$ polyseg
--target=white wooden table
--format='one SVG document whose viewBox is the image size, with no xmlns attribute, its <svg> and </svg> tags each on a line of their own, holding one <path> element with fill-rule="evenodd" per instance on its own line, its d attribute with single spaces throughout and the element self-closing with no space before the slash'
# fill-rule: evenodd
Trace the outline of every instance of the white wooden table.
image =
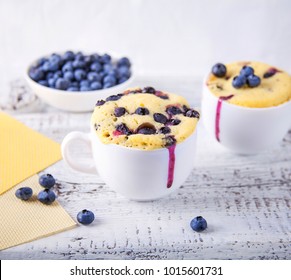
<svg viewBox="0 0 291 280">
<path fill-rule="evenodd" d="M 291 130 L 279 146 L 256 156 L 239 156 L 231 153 L 209 139 L 202 128 L 199 133 L 195 168 L 178 192 L 161 200 L 143 203 L 130 201 L 115 193 L 97 176 L 84 175 L 68 169 L 62 161 L 46 169 L 57 178 L 57 188 L 58 200 L 73 218 L 84 208 L 90 209 L 95 213 L 96 221 L 90 226 L 79 226 L 74 229 L 0 252 L 0 259 L 291 259 Z M 76 114 L 64 112 L 45 106 L 38 107 L 29 113 L 15 113 L 16 118 L 38 131 L 59 142 L 71 130 L 89 131 L 90 113 Z M 175 92 L 185 96 L 192 105 L 199 105 L 201 83 L 185 77 L 151 78 L 138 78 L 137 85 L 150 85 Z M 200 234 L 192 231 L 189 225 L 191 218 L 202 214 L 207 220 L 209 227 L 206 231 Z M 74 152 L 76 156 L 89 153 L 81 147 Z M 25 91 L 15 82 L 12 92 Z M 19 102 L 16 97 L 13 102 Z"/>
</svg>

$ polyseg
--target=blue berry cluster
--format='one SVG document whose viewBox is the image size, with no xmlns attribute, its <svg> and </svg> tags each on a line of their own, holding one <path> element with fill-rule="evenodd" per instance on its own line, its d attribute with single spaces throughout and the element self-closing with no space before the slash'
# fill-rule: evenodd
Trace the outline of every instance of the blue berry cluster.
<svg viewBox="0 0 291 280">
<path fill-rule="evenodd" d="M 124 57 L 115 62 L 112 61 L 111 56 L 107 54 L 101 55 L 97 54 L 85 55 L 81 52 L 75 53 L 71 51 L 67 51 L 62 55 L 54 53 L 48 57 L 39 59 L 35 66 L 31 67 L 29 71 L 29 76 L 38 83 L 44 86 L 61 90 L 74 91 L 89 91 L 109 88 L 122 83 L 129 79 L 131 75 L 131 64 L 128 58 Z"/>
<path fill-rule="evenodd" d="M 234 88 L 238 88 L 237 89 L 242 87 L 245 85 L 247 85 L 252 88 L 257 86 L 260 85 L 261 81 L 260 77 L 259 77 L 254 74 L 254 70 L 252 67 L 248 66 L 243 66 L 241 70 L 239 75 L 233 78 L 232 84 Z"/>
<path fill-rule="evenodd" d="M 42 187 L 46 188 L 44 190 L 39 192 L 37 196 L 37 199 L 42 203 L 47 205 L 51 204 L 55 201 L 56 197 L 55 193 L 50 189 L 55 185 L 55 180 L 53 176 L 49 174 L 45 174 L 39 177 L 39 183 Z M 25 201 L 29 200 L 32 196 L 33 194 L 33 190 L 29 187 L 22 187 L 18 189 L 17 189 L 15 193 L 16 197 L 20 199 Z"/>
</svg>

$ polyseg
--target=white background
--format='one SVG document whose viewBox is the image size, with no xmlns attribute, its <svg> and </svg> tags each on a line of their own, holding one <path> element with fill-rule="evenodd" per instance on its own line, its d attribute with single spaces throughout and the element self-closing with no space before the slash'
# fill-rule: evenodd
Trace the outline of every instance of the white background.
<svg viewBox="0 0 291 280">
<path fill-rule="evenodd" d="M 208 71 L 212 64 L 218 61 L 224 62 L 236 60 L 258 60 L 270 63 L 291 72 L 291 0 L 285 0 L 218 0 L 115 0 L 0 0 L 0 82 L 2 86 L 15 77 L 20 76 L 29 62 L 39 56 L 59 50 L 73 49 L 115 52 L 130 56 L 134 62 L 139 74 L 147 75 L 194 76 L 202 76 Z"/>
</svg>

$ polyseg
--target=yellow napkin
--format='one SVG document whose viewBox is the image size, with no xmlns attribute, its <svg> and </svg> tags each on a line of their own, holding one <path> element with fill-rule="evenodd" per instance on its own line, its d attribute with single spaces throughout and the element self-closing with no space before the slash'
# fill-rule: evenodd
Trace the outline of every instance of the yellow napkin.
<svg viewBox="0 0 291 280">
<path fill-rule="evenodd" d="M 76 224 L 72 219 L 60 205 L 57 201 L 54 202 L 50 205 L 45 205 L 38 201 L 36 197 L 39 191 L 44 189 L 38 185 L 38 176 L 34 175 L 16 186 L 1 196 L 0 197 L 0 250 L 1 250 L 40 238 L 46 236 L 74 227 Z M 33 195 L 31 199 L 27 201 L 22 201 L 15 196 L 15 192 L 19 187 L 28 186 L 33 189 Z"/>
<path fill-rule="evenodd" d="M 61 159 L 60 145 L 48 138 L 33 130 L 6 114 L 0 111 L 0 194 L 1 194 L 8 190 L 16 184 L 44 169 L 50 165 Z"/>
</svg>

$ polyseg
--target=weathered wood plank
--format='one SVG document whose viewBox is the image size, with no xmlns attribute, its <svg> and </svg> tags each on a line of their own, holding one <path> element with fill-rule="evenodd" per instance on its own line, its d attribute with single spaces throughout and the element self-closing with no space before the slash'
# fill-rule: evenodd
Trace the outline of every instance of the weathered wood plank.
<svg viewBox="0 0 291 280">
<path fill-rule="evenodd" d="M 67 168 L 62 161 L 47 169 L 59 180 L 56 189 L 59 201 L 73 218 L 83 208 L 93 209 L 97 220 L 91 227 L 80 226 L 75 229 L 0 252 L 0 259 L 163 259 L 291 259 L 291 130 L 286 136 L 284 140 L 278 147 L 255 156 L 236 156 L 209 139 L 202 127 L 200 132 L 197 146 L 196 167 L 178 192 L 166 198 L 156 201 L 144 203 L 129 201 L 111 190 L 98 176 L 82 175 Z M 45 114 L 37 113 L 16 115 L 16 117 L 31 127 L 60 142 L 65 135 L 72 130 L 88 131 L 90 114 L 70 114 L 50 109 Z M 203 215 L 208 221 L 209 227 L 206 232 L 199 234 L 192 231 L 189 226 L 190 219 L 198 215 Z M 89 152 L 80 147 L 74 151 L 75 156 L 88 156 Z M 188 90 L 184 94 L 189 96 L 193 93 Z M 197 103 L 198 98 L 192 98 L 192 103 Z"/>
</svg>

